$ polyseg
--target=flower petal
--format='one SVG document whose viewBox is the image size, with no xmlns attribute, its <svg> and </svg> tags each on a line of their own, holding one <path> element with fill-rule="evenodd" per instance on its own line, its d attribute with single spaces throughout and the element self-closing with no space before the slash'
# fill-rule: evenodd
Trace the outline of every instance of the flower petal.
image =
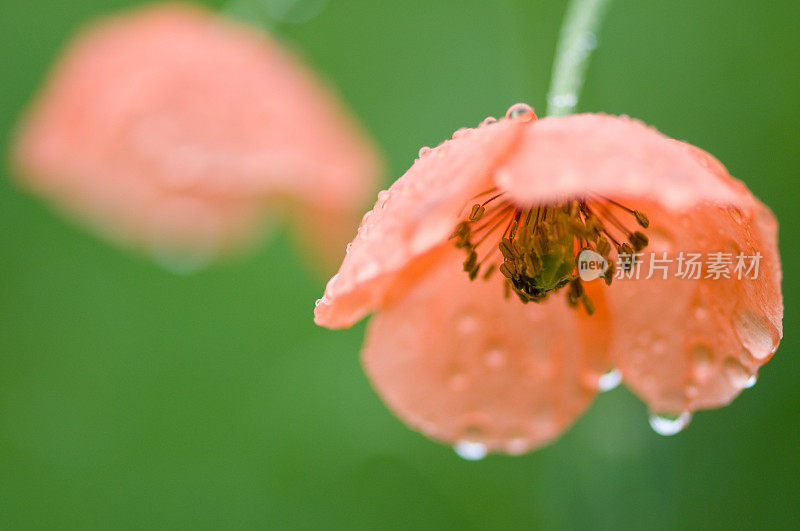
<svg viewBox="0 0 800 531">
<path fill-rule="evenodd" d="M 380 192 L 375 208 L 365 215 L 338 273 L 329 282 L 324 296 L 316 308 L 315 319 L 318 324 L 334 328 L 350 326 L 377 306 L 402 269 L 447 239 L 459 221 L 462 210 L 471 197 L 491 187 L 491 174 L 498 161 L 508 154 L 514 145 L 525 119 L 506 119 L 490 125 L 464 131 L 418 158 L 409 170 L 387 190 Z"/>
<path fill-rule="evenodd" d="M 651 127 L 631 118 L 596 114 L 582 114 L 556 118 L 546 118 L 527 124 L 516 149 L 497 170 L 496 184 L 519 203 L 525 205 L 536 204 L 584 194 L 588 190 L 604 195 L 658 198 L 667 207 L 677 209 L 703 201 L 731 202 L 736 198 L 714 173 L 687 152 L 687 145 L 664 136 Z"/>
<path fill-rule="evenodd" d="M 482 444 L 490 451 L 521 453 L 546 443 L 560 434 L 588 405 L 596 392 L 600 375 L 607 369 L 608 314 L 591 316 L 568 307 L 563 297 L 554 297 L 544 303 L 524 305 L 517 300 L 504 299 L 500 276 L 472 282 L 459 270 L 463 255 L 446 245 L 431 259 L 436 261 L 428 273 L 398 299 L 386 304 L 370 321 L 362 362 L 374 386 L 393 411 L 404 421 L 427 435 L 452 444 L 462 440 Z"/>
<path fill-rule="evenodd" d="M 754 380 L 758 367 L 770 359 L 782 336 L 783 301 L 780 288 L 781 274 L 777 246 L 777 223 L 769 210 L 748 193 L 747 198 L 740 199 L 736 208 L 708 204 L 698 205 L 682 212 L 673 212 L 654 202 L 636 204 L 635 208 L 644 209 L 650 217 L 650 245 L 641 266 L 641 279 L 615 280 L 609 289 L 608 300 L 614 319 L 612 357 L 622 373 L 624 381 L 656 412 L 674 413 L 721 406 L 727 404 Z M 710 253 L 720 252 L 732 256 L 730 279 L 709 277 L 705 266 L 698 281 L 677 277 L 679 252 L 703 254 L 701 260 L 707 265 Z M 745 270 L 741 281 L 734 270 L 737 255 L 753 256 L 758 252 L 762 255 L 757 278 L 752 280 Z M 666 275 L 655 268 L 653 278 L 646 279 L 652 265 L 661 265 L 650 260 L 650 250 L 658 257 L 673 260 Z"/>
</svg>

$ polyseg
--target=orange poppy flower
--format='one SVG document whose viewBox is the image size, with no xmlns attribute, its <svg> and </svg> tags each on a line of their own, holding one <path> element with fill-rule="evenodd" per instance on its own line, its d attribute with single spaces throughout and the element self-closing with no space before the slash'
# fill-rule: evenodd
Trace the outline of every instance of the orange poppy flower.
<svg viewBox="0 0 800 531">
<path fill-rule="evenodd" d="M 339 260 L 341 249 L 357 223 L 357 215 L 378 177 L 379 163 L 372 145 L 333 96 L 297 58 L 257 29 L 227 20 L 201 8 L 179 4 L 156 5 L 106 19 L 84 30 L 67 49 L 23 123 L 15 150 L 16 164 L 25 184 L 113 239 L 175 258 L 205 261 L 252 238 L 272 200 L 281 198 L 299 206 L 302 232 L 319 238 L 311 243 Z"/>
<path fill-rule="evenodd" d="M 477 128 L 459 130 L 452 139 L 422 155 L 365 216 L 338 273 L 330 281 L 314 312 L 316 323 L 333 328 L 350 326 L 374 310 L 363 353 L 364 366 L 377 391 L 401 419 L 430 437 L 453 444 L 464 457 L 479 457 L 487 451 L 521 454 L 554 439 L 585 410 L 596 393 L 622 380 L 650 406 L 652 427 L 664 434 L 674 433 L 687 423 L 692 411 L 725 405 L 752 383 L 758 368 L 772 356 L 782 336 L 781 270 L 777 247 L 777 224 L 773 214 L 709 154 L 626 117 L 586 114 L 537 120 L 530 107 L 518 104 L 501 120 L 488 119 Z M 583 280 L 575 261 L 586 250 L 606 266 L 594 280 Z M 707 258 L 704 270 L 686 275 L 691 256 Z M 746 276 L 736 261 L 749 258 Z"/>
</svg>

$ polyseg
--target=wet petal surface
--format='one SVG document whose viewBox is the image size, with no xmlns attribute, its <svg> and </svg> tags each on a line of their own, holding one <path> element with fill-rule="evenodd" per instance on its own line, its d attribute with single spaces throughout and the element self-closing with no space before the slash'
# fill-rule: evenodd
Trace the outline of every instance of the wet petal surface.
<svg viewBox="0 0 800 531">
<path fill-rule="evenodd" d="M 405 282 L 399 272 L 418 258 L 448 239 L 470 197 L 492 186 L 490 176 L 493 168 L 513 147 L 521 127 L 526 123 L 523 119 L 503 120 L 483 127 L 462 131 L 453 139 L 423 153 L 407 172 L 387 190 L 380 193 L 374 208 L 366 214 L 337 275 L 331 279 L 315 314 L 317 323 L 329 327 L 350 326 L 378 306 L 390 286 Z"/>
<path fill-rule="evenodd" d="M 676 413 L 725 405 L 750 384 L 760 366 L 771 358 L 782 335 L 782 300 L 780 288 L 780 265 L 777 255 L 776 222 L 767 208 L 753 199 L 750 210 L 709 205 L 699 206 L 676 215 L 651 205 L 652 248 L 656 261 L 646 252 L 640 267 L 640 279 L 616 280 L 608 291 L 608 300 L 614 319 L 612 356 L 626 383 L 656 412 Z M 736 270 L 737 256 L 755 256 L 758 251 L 761 255 L 757 279 L 743 269 L 741 281 Z M 709 276 L 709 255 L 721 252 L 731 278 Z M 699 255 L 704 266 L 697 279 L 685 260 L 679 277 L 679 259 L 681 251 L 686 260 L 692 255 Z M 748 268 L 753 260 L 747 259 L 743 262 Z M 665 280 L 661 267 L 668 267 Z M 653 267 L 653 278 L 646 279 Z M 672 262 L 657 262 L 665 257 Z"/>
<path fill-rule="evenodd" d="M 461 256 L 449 247 L 439 257 L 439 264 L 402 297 L 382 309 L 370 323 L 363 358 L 366 370 L 377 391 L 400 418 L 427 435 L 452 444 L 462 442 L 482 444 L 490 451 L 518 454 L 539 446 L 558 436 L 587 406 L 597 391 L 600 378 L 609 367 L 605 353 L 608 337 L 604 330 L 609 315 L 600 313 L 591 318 L 569 308 L 563 298 L 557 297 L 542 304 L 523 305 L 516 300 L 505 299 L 499 278 L 470 282 L 464 274 L 452 274 L 460 266 Z"/>
</svg>

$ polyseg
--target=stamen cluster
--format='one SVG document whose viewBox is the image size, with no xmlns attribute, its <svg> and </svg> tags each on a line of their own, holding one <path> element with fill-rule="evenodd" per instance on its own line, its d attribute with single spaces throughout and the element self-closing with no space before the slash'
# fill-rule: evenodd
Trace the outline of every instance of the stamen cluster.
<svg viewBox="0 0 800 531">
<path fill-rule="evenodd" d="M 491 196 L 484 201 L 472 204 L 466 219 L 457 225 L 452 237 L 457 247 L 464 249 L 467 255 L 462 267 L 472 281 L 476 279 L 483 267 L 483 278 L 488 279 L 496 270 L 503 274 L 506 298 L 513 292 L 523 303 L 544 301 L 548 295 L 568 285 L 567 302 L 575 308 L 581 303 L 589 314 L 594 313 L 594 304 L 586 294 L 576 269 L 577 254 L 584 249 L 591 249 L 605 258 L 608 266 L 603 275 L 606 284 L 611 285 L 616 269 L 613 251 L 626 271 L 635 265 L 635 255 L 649 244 L 647 236 L 639 230 L 630 230 L 614 215 L 617 210 L 631 216 L 640 227 L 647 228 L 650 222 L 645 214 L 605 197 L 593 194 L 555 204 L 542 204 L 532 208 L 520 208 L 502 199 L 503 194 L 491 189 L 477 196 Z M 479 250 L 487 240 L 495 246 L 479 260 Z"/>
</svg>

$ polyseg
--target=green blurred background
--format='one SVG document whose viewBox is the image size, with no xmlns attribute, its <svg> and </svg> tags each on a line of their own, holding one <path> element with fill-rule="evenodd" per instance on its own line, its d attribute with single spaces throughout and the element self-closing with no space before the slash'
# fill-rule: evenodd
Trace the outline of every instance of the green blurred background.
<svg viewBox="0 0 800 531">
<path fill-rule="evenodd" d="M 104 243 L 63 220 L 39 200 L 17 190 L 5 169 L 0 184 L 0 527 L 106 527 L 435 528 L 796 528 L 800 519 L 800 378 L 797 299 L 800 295 L 798 211 L 800 167 L 800 3 L 795 0 L 758 3 L 747 0 L 645 2 L 618 0 L 612 3 L 579 109 L 630 114 L 710 151 L 775 211 L 782 224 L 786 337 L 773 360 L 762 369 L 758 385 L 721 410 L 698 413 L 689 429 L 672 438 L 659 437 L 648 428 L 646 408 L 623 387 L 602 395 L 557 443 L 523 457 L 492 456 L 470 463 L 407 428 L 386 410 L 361 371 L 358 354 L 365 326 L 334 332 L 314 327 L 311 310 L 325 283 L 296 254 L 282 232 L 249 254 L 191 276 L 177 276 Z M 422 145 L 435 145 L 460 127 L 503 112 L 520 99 L 543 111 L 553 51 L 565 5 L 559 1 L 412 1 L 392 2 L 331 0 L 318 16 L 301 24 L 281 24 L 279 34 L 333 82 L 387 152 L 391 180 L 403 173 Z M 65 38 L 88 17 L 134 3 L 119 0 L 1 0 L 0 5 L 0 145 L 7 146 L 10 129 Z"/>
</svg>

